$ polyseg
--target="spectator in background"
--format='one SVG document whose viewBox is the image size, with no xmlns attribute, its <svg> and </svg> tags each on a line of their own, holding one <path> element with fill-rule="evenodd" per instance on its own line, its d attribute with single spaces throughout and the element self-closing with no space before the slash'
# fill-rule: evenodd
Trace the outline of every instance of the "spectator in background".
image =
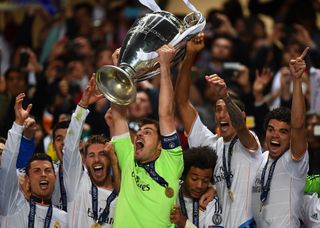
<svg viewBox="0 0 320 228">
<path fill-rule="evenodd" d="M 6 72 L 4 76 L 5 80 L 2 79 L 1 84 L 1 88 L 2 90 L 0 95 L 1 99 L 0 124 L 0 136 L 5 137 L 10 127 L 10 123 L 14 122 L 14 113 L 15 97 L 20 93 L 27 92 L 27 74 L 20 68 L 14 67 L 10 67 Z M 28 99 L 24 99 L 24 103 L 28 103 Z"/>
</svg>

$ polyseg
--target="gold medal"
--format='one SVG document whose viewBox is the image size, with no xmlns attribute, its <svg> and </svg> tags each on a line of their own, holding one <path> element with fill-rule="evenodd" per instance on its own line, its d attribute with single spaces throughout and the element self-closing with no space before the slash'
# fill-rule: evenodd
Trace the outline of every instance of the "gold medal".
<svg viewBox="0 0 320 228">
<path fill-rule="evenodd" d="M 229 196 L 232 202 L 234 201 L 234 194 L 230 189 L 228 193 L 229 193 Z"/>
<path fill-rule="evenodd" d="M 56 221 L 54 224 L 54 228 L 60 228 L 61 227 L 59 221 Z"/>
<path fill-rule="evenodd" d="M 91 228 L 101 228 L 102 227 L 100 223 L 96 222 L 98 223 L 92 224 Z"/>
<path fill-rule="evenodd" d="M 165 194 L 168 198 L 172 198 L 174 194 L 174 190 L 170 187 L 169 186 L 165 187 Z"/>
</svg>

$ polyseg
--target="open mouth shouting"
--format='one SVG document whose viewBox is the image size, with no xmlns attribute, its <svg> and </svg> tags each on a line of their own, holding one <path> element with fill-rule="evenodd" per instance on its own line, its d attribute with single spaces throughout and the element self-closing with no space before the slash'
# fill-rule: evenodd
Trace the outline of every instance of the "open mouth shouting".
<svg viewBox="0 0 320 228">
<path fill-rule="evenodd" d="M 279 142 L 275 140 L 271 140 L 270 143 L 270 148 L 272 151 L 277 150 L 279 149 L 281 145 L 280 142 Z"/>
<path fill-rule="evenodd" d="M 40 183 L 40 189 L 43 190 L 47 190 L 49 186 L 49 182 L 46 180 L 41 180 Z"/>
<path fill-rule="evenodd" d="M 103 169 L 104 171 L 103 166 L 102 164 L 96 164 L 94 165 L 93 166 L 93 172 L 95 176 L 102 176 L 103 174 Z"/>
<path fill-rule="evenodd" d="M 219 123 L 220 127 L 220 130 L 225 132 L 226 131 L 227 131 L 230 125 L 229 126 L 229 122 L 224 121 L 220 121 Z"/>
<path fill-rule="evenodd" d="M 144 141 L 140 138 L 138 138 L 135 143 L 136 151 L 141 150 L 144 148 Z"/>
</svg>

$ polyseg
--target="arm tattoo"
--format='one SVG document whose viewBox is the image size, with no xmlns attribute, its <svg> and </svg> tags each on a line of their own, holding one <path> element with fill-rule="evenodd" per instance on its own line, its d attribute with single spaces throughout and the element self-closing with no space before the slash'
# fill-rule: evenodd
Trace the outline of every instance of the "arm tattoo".
<svg viewBox="0 0 320 228">
<path fill-rule="evenodd" d="M 242 128 L 245 124 L 245 120 L 241 111 L 239 108 L 232 100 L 228 95 L 224 100 L 233 126 L 236 129 Z"/>
</svg>

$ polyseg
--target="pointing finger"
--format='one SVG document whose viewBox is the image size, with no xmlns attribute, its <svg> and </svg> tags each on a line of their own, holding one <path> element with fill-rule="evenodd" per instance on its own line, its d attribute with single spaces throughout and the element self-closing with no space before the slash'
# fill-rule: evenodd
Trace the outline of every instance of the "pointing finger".
<svg viewBox="0 0 320 228">
<path fill-rule="evenodd" d="M 307 54 L 309 50 L 309 47 L 306 47 L 303 52 L 299 58 L 304 59 Z"/>
</svg>

